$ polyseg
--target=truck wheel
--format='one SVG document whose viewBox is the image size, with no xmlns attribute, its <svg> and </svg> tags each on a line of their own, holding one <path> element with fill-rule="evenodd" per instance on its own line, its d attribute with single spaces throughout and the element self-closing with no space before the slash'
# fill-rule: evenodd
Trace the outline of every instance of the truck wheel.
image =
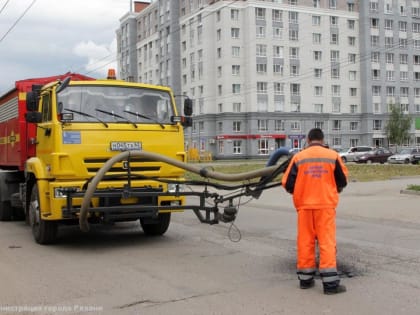
<svg viewBox="0 0 420 315">
<path fill-rule="evenodd" d="M 11 205 L 9 201 L 1 201 L 0 204 L 0 221 L 10 221 L 12 217 L 12 209 Z"/>
<path fill-rule="evenodd" d="M 146 235 L 154 236 L 158 236 L 162 235 L 166 232 L 168 228 L 170 223 L 171 213 L 159 213 L 157 219 L 148 219 L 144 218 L 140 219 L 141 226 L 143 230 Z"/>
<path fill-rule="evenodd" d="M 31 195 L 29 207 L 29 221 L 35 241 L 40 244 L 49 244 L 53 243 L 56 239 L 58 227 L 56 222 L 52 221 L 42 220 L 39 205 L 39 198 L 37 185 L 35 184 L 32 190 Z"/>
</svg>

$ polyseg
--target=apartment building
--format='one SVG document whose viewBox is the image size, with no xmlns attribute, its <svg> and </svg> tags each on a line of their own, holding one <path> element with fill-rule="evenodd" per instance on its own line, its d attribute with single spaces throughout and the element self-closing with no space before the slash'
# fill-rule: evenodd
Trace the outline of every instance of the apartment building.
<svg viewBox="0 0 420 315">
<path fill-rule="evenodd" d="M 360 33 L 361 59 L 360 57 L 361 72 L 360 83 L 363 88 L 362 93 L 362 100 L 365 125 L 373 145 L 384 146 L 388 145 L 384 130 L 387 121 L 390 105 L 398 105 L 404 113 L 410 114 L 413 118 L 413 123 L 410 133 L 413 137 L 406 145 L 420 145 L 420 4 L 420 0 L 370 0 L 360 2 L 360 25 L 364 26 L 364 31 Z"/>
<path fill-rule="evenodd" d="M 279 146 L 302 147 L 306 133 L 313 127 L 319 127 L 324 130 L 328 144 L 337 148 L 358 145 L 386 145 L 385 127 L 388 111 L 386 104 L 388 98 L 378 99 L 374 87 L 380 84 L 385 92 L 387 70 L 374 72 L 389 67 L 383 58 L 379 58 L 380 63 L 373 63 L 369 58 L 376 48 L 381 52 L 381 45 L 385 45 L 385 33 L 380 29 L 371 29 L 371 18 L 385 19 L 385 11 L 371 12 L 371 1 L 345 0 L 211 1 L 200 0 L 178 1 L 160 0 L 153 2 L 135 15 L 137 40 L 135 48 L 131 46 L 131 54 L 137 56 L 137 63 L 129 63 L 137 72 L 137 81 L 169 85 L 179 94 L 187 95 L 194 100 L 194 125 L 186 131 L 186 145 L 210 152 L 218 159 L 251 158 L 267 156 Z M 414 81 L 401 86 L 403 92 L 409 95 L 407 102 L 403 99 L 394 99 L 403 104 L 415 104 L 416 85 Z M 370 32 L 379 32 L 378 46 L 371 46 Z M 414 7 L 409 0 L 406 9 L 411 12 Z M 377 0 L 378 8 L 385 5 L 382 0 Z M 413 49 L 408 55 L 414 58 L 415 54 Z M 123 79 L 124 71 L 120 68 L 120 75 Z M 416 18 L 410 14 L 410 23 Z M 413 142 L 420 142 L 414 135 Z M 417 107 L 412 105 L 412 113 Z M 414 124 L 412 134 L 416 134 Z"/>
</svg>

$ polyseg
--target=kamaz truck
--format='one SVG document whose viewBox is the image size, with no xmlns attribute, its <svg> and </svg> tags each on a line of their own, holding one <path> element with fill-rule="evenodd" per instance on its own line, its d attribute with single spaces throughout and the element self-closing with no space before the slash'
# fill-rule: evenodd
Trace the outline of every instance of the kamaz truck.
<svg viewBox="0 0 420 315">
<path fill-rule="evenodd" d="M 110 76 L 106 79 L 97 80 L 79 74 L 69 73 L 59 76 L 16 81 L 14 88 L 0 97 L 0 220 L 26 219 L 32 230 L 36 243 L 45 244 L 55 242 L 59 225 L 78 223 L 83 199 L 89 184 L 109 159 L 123 152 L 149 151 L 185 164 L 187 156 L 184 147 L 184 128 L 191 125 L 192 104 L 190 99 L 184 98 L 184 115 L 179 117 L 172 90 L 167 87 L 121 81 Z M 87 219 L 89 223 L 111 223 L 121 221 L 139 220 L 144 233 L 150 235 L 163 235 L 169 227 L 172 212 L 182 211 L 185 198 L 178 182 L 183 179 L 185 170 L 167 163 L 128 154 L 109 168 L 104 176 L 98 181 L 88 202 Z"/>
</svg>

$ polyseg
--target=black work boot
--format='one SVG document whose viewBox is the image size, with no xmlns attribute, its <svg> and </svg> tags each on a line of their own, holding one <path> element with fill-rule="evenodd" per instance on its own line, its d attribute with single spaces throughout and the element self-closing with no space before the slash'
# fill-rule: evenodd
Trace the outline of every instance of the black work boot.
<svg viewBox="0 0 420 315">
<path fill-rule="evenodd" d="M 324 294 L 328 295 L 332 295 L 340 293 L 346 292 L 346 288 L 344 285 L 340 285 L 338 280 L 333 282 L 324 282 L 323 285 L 324 290 Z"/>
<path fill-rule="evenodd" d="M 311 280 L 300 280 L 300 288 L 303 289 L 308 289 L 314 287 L 315 283 L 314 279 L 309 279 Z"/>
</svg>

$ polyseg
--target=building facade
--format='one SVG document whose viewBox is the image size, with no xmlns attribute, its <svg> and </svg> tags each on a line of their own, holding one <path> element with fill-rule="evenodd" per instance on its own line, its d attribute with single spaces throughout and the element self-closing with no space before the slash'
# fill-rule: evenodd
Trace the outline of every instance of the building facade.
<svg viewBox="0 0 420 315">
<path fill-rule="evenodd" d="M 358 145 L 387 145 L 385 127 L 388 115 L 387 103 L 391 100 L 384 94 L 390 84 L 387 80 L 389 65 L 385 59 L 385 39 L 391 36 L 379 26 L 387 20 L 385 12 L 386 2 L 391 2 L 397 11 L 401 9 L 401 0 L 356 1 L 352 0 L 225 1 L 183 0 L 177 1 L 154 1 L 142 11 L 135 14 L 137 42 L 130 53 L 137 57 L 137 63 L 129 64 L 137 69 L 137 81 L 169 85 L 179 94 L 187 95 L 194 100 L 194 124 L 186 133 L 186 146 L 210 152 L 218 159 L 251 158 L 266 156 L 280 146 L 303 147 L 306 133 L 313 127 L 323 128 L 330 147 L 341 148 Z M 412 41 L 412 46 L 407 49 L 407 78 L 415 78 L 416 68 L 415 14 L 416 1 L 405 1 L 405 12 L 411 12 L 399 18 L 407 23 L 407 47 Z M 407 105 L 410 114 L 417 114 L 416 93 L 420 93 L 415 80 L 407 80 L 407 84 L 401 83 L 394 70 L 394 90 L 409 96 L 392 99 L 397 103 Z M 412 143 L 420 143 L 413 122 Z M 377 63 L 371 60 L 377 51 L 380 55 Z M 401 33 L 395 30 L 393 36 L 395 42 Z M 377 12 L 372 11 L 373 2 L 377 3 Z M 380 86 L 381 94 L 378 99 L 376 86 Z M 120 75 L 123 79 L 124 71 L 119 68 Z M 124 27 L 122 22 L 120 32 Z"/>
</svg>

